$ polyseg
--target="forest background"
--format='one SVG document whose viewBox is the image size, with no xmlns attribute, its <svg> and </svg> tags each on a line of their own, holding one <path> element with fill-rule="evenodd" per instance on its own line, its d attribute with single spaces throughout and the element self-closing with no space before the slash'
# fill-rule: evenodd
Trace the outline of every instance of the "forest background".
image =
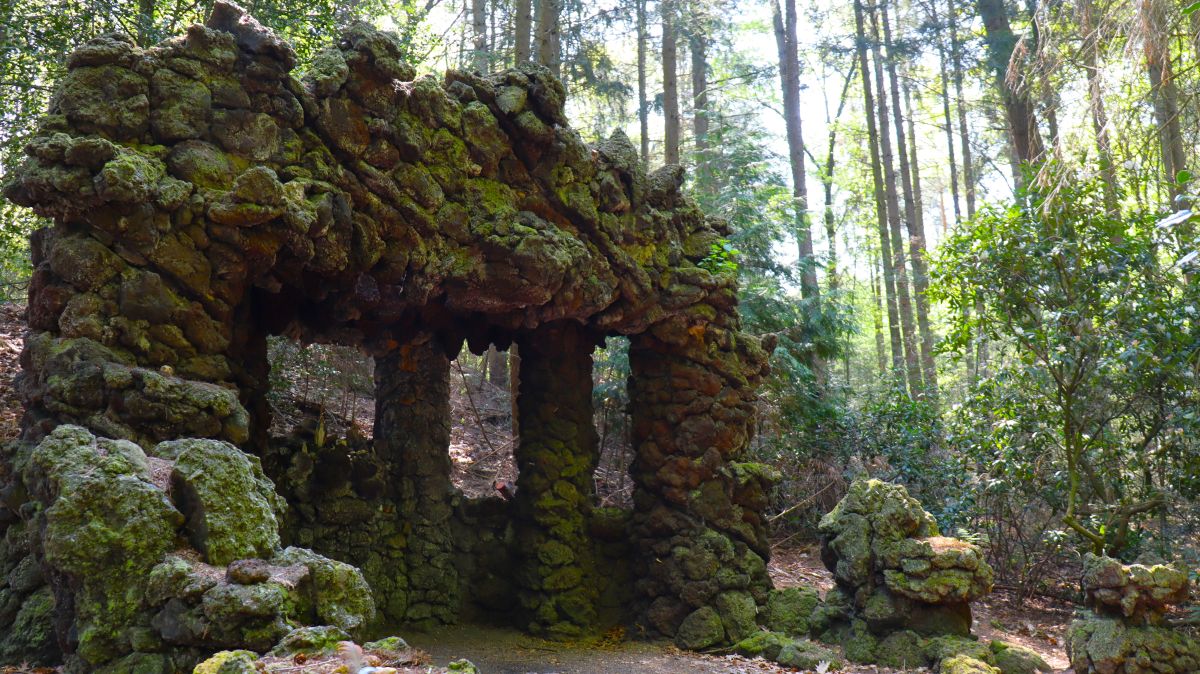
<svg viewBox="0 0 1200 674">
<path fill-rule="evenodd" d="M 486 72 L 534 61 L 552 69 L 568 87 L 571 124 L 590 142 L 620 130 L 634 140 L 648 169 L 675 162 L 689 168 L 689 190 L 710 214 L 730 221 L 733 233 L 704 263 L 740 276 L 742 314 L 749 332 L 780 336 L 752 452 L 783 472 L 771 515 L 781 538 L 804 540 L 854 478 L 867 475 L 903 482 L 947 531 L 984 544 L 1001 583 L 1024 593 L 1061 593 L 1074 586 L 1079 555 L 1093 549 L 1124 558 L 1200 560 L 1199 280 L 1193 170 L 1200 125 L 1200 4 L 1167 0 L 601 0 L 257 0 L 246 8 L 296 46 L 302 63 L 354 20 L 395 31 L 422 74 L 455 68 Z M 0 0 L 0 179 L 21 161 L 24 141 L 50 102 L 68 52 L 90 37 L 119 30 L 147 47 L 204 18 L 211 0 Z M 352 425 L 372 387 L 370 359 L 342 348 L 274 341 L 276 405 L 285 420 L 313 406 Z M 625 344 L 615 338 L 596 355 L 595 404 L 603 447 L 601 495 L 614 502 L 629 497 Z M 493 352 L 482 359 L 460 359 L 456 371 L 471 411 L 460 420 L 495 454 L 511 443 L 511 420 L 502 419 L 512 383 L 506 354 Z M 27 238 L 42 223 L 29 212 L 0 203 L 0 301 L 22 301 L 30 275 Z"/>
</svg>

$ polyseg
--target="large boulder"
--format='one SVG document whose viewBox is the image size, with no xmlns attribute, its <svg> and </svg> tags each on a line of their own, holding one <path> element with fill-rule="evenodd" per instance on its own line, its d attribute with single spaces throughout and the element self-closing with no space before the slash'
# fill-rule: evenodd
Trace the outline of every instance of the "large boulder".
<svg viewBox="0 0 1200 674">
<path fill-rule="evenodd" d="M 256 462 L 232 445 L 211 440 L 184 440 L 159 444 L 149 457 L 136 443 L 99 438 L 81 427 L 61 425 L 39 444 L 19 450 L 12 461 L 35 502 L 19 509 L 32 520 L 8 525 L 0 550 L 0 566 L 7 571 L 0 589 L 0 625 L 0 661 L 54 663 L 65 655 L 66 672 L 169 674 L 191 668 L 201 653 L 222 649 L 266 650 L 299 625 L 325 624 L 334 635 L 361 630 L 376 615 L 370 592 L 358 569 L 299 548 L 280 549 L 276 513 L 283 507 Z M 30 549 L 25 527 L 42 533 Z M 189 539 L 208 554 L 185 546 Z"/>
<path fill-rule="evenodd" d="M 1088 554 L 1085 558 L 1082 588 L 1090 610 L 1080 612 L 1070 626 L 1067 636 L 1067 652 L 1076 674 L 1112 674 L 1118 672 L 1156 672 L 1171 674 L 1200 671 L 1200 641 L 1190 634 L 1164 626 L 1164 615 L 1169 606 L 1186 601 L 1189 591 L 1189 581 L 1186 569 L 1165 565 L 1123 564 L 1115 559 Z"/>
<path fill-rule="evenodd" d="M 1077 674 L 1115 674 L 1119 672 L 1155 672 L 1163 674 L 1182 674 L 1200 671 L 1200 643 L 1192 636 L 1181 631 L 1159 626 L 1133 624 L 1119 617 L 1099 615 L 1085 611 L 1075 618 L 1068 630 L 1066 644 L 1071 666 Z"/>
<path fill-rule="evenodd" d="M 990 592 L 994 575 L 977 545 L 940 535 L 934 519 L 903 487 L 871 479 L 853 483 L 845 497 L 819 522 L 823 561 L 833 574 L 842 598 L 849 602 L 848 614 L 865 622 L 873 633 L 883 636 L 900 629 L 910 629 L 927 636 L 946 634 L 969 635 L 971 624 L 970 602 Z"/>
<path fill-rule="evenodd" d="M 1170 606 L 1181 604 L 1188 599 L 1190 585 L 1187 567 L 1164 565 L 1122 564 L 1118 559 L 1090 554 L 1085 555 L 1082 582 L 1087 602 L 1091 608 L 1099 613 L 1120 616 L 1132 622 L 1157 624 Z"/>
<path fill-rule="evenodd" d="M 262 471 L 260 460 L 223 441 L 200 439 L 163 443 L 155 451 L 161 456 L 174 457 L 174 467 L 171 474 L 172 496 L 187 519 L 185 527 L 190 543 L 203 553 L 209 563 L 222 566 L 239 559 L 269 557 L 280 544 L 277 513 L 281 514 L 287 506 Z"/>
</svg>

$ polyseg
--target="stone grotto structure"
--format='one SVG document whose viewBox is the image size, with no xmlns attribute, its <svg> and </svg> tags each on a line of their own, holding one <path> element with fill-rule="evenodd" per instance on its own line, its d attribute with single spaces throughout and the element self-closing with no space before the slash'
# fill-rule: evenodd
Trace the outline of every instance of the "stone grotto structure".
<svg viewBox="0 0 1200 674">
<path fill-rule="evenodd" d="M 746 625 L 723 623 L 733 606 L 751 612 L 768 601 L 768 545 L 763 514 L 773 471 L 740 460 L 753 430 L 754 396 L 773 344 L 740 332 L 734 277 L 714 252 L 728 231 L 681 194 L 682 169 L 671 165 L 647 175 L 624 134 L 589 148 L 566 124 L 562 85 L 533 65 L 489 76 L 457 72 L 417 78 L 391 35 L 356 25 L 301 67 L 292 48 L 234 5 L 218 1 L 208 22 L 147 50 L 116 34 L 80 46 L 4 195 L 54 222 L 31 239 L 34 265 L 20 390 L 27 404 L 21 441 L 5 448 L 0 468 L 0 660 L 65 661 L 70 672 L 178 672 L 217 648 L 266 648 L 296 624 L 333 625 L 355 636 L 375 625 L 433 625 L 472 617 L 507 622 L 541 635 L 572 638 L 624 622 L 670 638 L 685 624 L 711 646 L 742 638 Z M 448 366 L 464 344 L 472 351 L 520 346 L 518 488 L 513 501 L 462 499 L 450 483 Z M 373 442 L 299 432 L 288 438 L 269 438 L 267 337 L 273 335 L 360 347 L 375 358 L 377 414 Z M 592 351 L 613 336 L 628 336 L 635 492 L 632 511 L 594 507 L 592 478 L 598 453 L 591 406 Z"/>
</svg>

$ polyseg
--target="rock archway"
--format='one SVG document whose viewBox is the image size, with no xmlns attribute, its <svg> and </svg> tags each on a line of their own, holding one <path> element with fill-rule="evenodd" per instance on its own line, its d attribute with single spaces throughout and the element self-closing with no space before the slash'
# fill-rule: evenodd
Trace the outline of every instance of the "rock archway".
<svg viewBox="0 0 1200 674">
<path fill-rule="evenodd" d="M 355 26 L 298 72 L 294 50 L 234 5 L 218 2 L 208 23 L 144 51 L 118 35 L 92 40 L 71 55 L 67 74 L 5 195 L 56 223 L 36 233 L 22 391 L 27 404 L 22 442 L 35 444 L 66 423 L 149 449 L 178 437 L 223 439 L 258 457 L 289 505 L 283 538 L 361 567 L 385 619 L 397 622 L 443 622 L 508 606 L 520 625 L 539 633 L 573 636 L 625 619 L 671 637 L 683 627 L 714 642 L 739 638 L 746 613 L 766 600 L 768 543 L 762 514 L 771 471 L 739 461 L 751 436 L 754 395 L 770 346 L 740 331 L 733 276 L 712 255 L 725 230 L 681 194 L 682 170 L 671 165 L 646 176 L 631 142 L 620 133 L 592 148 L 565 124 L 562 85 L 540 68 L 527 67 L 489 76 L 450 71 L 443 80 L 415 75 L 392 36 Z M 272 334 L 359 346 L 376 358 L 378 414 L 374 444 L 354 451 L 321 440 L 279 445 L 268 438 L 266 337 Z M 447 363 L 464 343 L 475 352 L 516 342 L 521 348 L 517 498 L 467 503 L 452 491 L 448 478 Z M 636 494 L 632 513 L 593 508 L 590 480 L 597 456 L 590 393 L 591 351 L 611 335 L 629 335 Z M 49 574 L 56 597 L 71 597 L 72 580 Z M 71 629 L 70 608 L 58 607 L 60 631 Z"/>
</svg>

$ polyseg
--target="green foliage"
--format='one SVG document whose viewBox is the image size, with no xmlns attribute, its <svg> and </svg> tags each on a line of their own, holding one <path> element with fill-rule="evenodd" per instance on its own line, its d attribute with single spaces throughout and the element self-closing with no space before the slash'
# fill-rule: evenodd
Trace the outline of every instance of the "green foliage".
<svg viewBox="0 0 1200 674">
<path fill-rule="evenodd" d="M 1003 350 L 992 373 L 978 382 L 962 405 L 952 411 L 949 443 L 978 469 L 989 489 L 1032 490 L 1061 515 L 1064 523 L 1093 547 L 1114 554 L 1133 552 L 1137 523 L 1165 507 L 1167 492 L 1190 498 L 1197 494 L 1200 452 L 1196 442 L 1196 356 L 1200 334 L 1195 319 L 1199 288 L 1186 261 L 1193 243 L 1187 235 L 1189 214 L 1159 222 L 1149 213 L 1117 218 L 1105 214 L 1098 184 L 1085 182 L 1064 185 L 1051 195 L 1026 194 L 1012 207 L 987 209 L 946 243 L 936 261 L 934 293 L 953 307 L 953 327 L 945 346 L 962 354 L 980 333 Z M 987 310 L 967 316 L 979 298 Z"/>
<path fill-rule="evenodd" d="M 742 253 L 734 248 L 728 239 L 723 239 L 713 244 L 710 249 L 710 254 L 699 262 L 701 267 L 716 274 L 736 274 L 738 270 L 737 257 Z"/>
</svg>

